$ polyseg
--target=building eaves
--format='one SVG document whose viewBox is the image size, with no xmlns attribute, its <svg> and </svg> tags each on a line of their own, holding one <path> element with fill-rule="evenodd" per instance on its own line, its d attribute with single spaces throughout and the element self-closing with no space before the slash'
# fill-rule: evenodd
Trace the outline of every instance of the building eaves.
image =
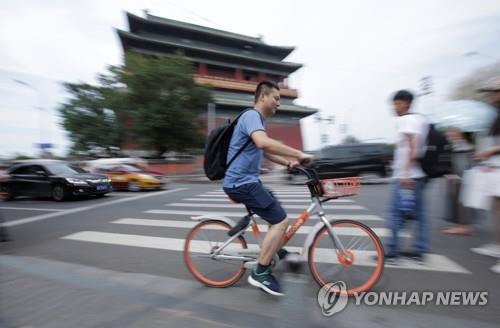
<svg viewBox="0 0 500 328">
<path fill-rule="evenodd" d="M 175 26 L 186 29 L 205 33 L 248 42 L 266 47 L 280 49 L 292 52 L 295 48 L 294 47 L 280 46 L 269 45 L 263 42 L 260 37 L 253 37 L 232 32 L 225 31 L 204 26 L 174 20 L 170 19 L 149 14 L 147 14 L 145 21 L 151 21 L 173 26 Z M 128 13 L 127 14 L 139 19 L 144 19 L 144 18 Z"/>
<path fill-rule="evenodd" d="M 269 55 L 261 52 L 238 49 L 216 45 L 206 42 L 185 39 L 174 36 L 169 36 L 152 34 L 148 33 L 133 33 L 136 35 L 147 38 L 152 39 L 159 41 L 163 41 L 171 43 L 187 45 L 199 49 L 212 49 L 225 54 L 229 54 L 242 55 L 248 57 L 256 58 L 278 62 L 276 56 Z"/>
<path fill-rule="evenodd" d="M 285 76 L 291 73 L 290 71 L 281 71 L 269 69 L 257 68 L 241 65 L 212 60 L 209 60 L 205 58 L 189 56 L 185 56 L 185 58 L 193 62 L 197 62 L 202 63 L 219 66 L 226 67 L 237 68 L 252 71 Z M 168 56 L 168 54 L 156 51 L 131 47 L 129 47 L 125 50 L 128 51 L 143 54 L 155 56 Z"/>
<path fill-rule="evenodd" d="M 292 104 L 284 104 L 279 106 L 278 112 L 284 113 L 286 112 L 300 114 L 306 116 L 314 114 L 319 110 L 309 107 Z M 221 104 L 226 105 L 246 107 L 250 107 L 254 106 L 253 101 L 242 99 L 237 99 L 230 97 L 225 97 L 214 95 L 214 99 L 216 104 Z"/>
<path fill-rule="evenodd" d="M 207 53 L 220 54 L 232 57 L 244 59 L 251 61 L 265 63 L 283 67 L 294 68 L 292 69 L 296 70 L 302 67 L 302 64 L 280 61 L 272 60 L 261 58 L 257 58 L 249 56 L 222 51 L 211 48 L 187 44 L 183 43 L 164 40 L 160 40 L 144 36 L 139 35 L 125 31 L 117 29 L 117 33 L 118 33 L 123 43 L 124 38 L 128 38 L 154 43 L 174 46 L 174 47 L 197 50 L 202 51 Z"/>
</svg>

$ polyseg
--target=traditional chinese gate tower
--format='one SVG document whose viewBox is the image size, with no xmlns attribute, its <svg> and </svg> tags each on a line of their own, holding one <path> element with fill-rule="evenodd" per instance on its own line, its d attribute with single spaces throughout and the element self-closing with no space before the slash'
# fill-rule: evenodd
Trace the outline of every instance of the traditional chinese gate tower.
<svg viewBox="0 0 500 328">
<path fill-rule="evenodd" d="M 193 62 L 196 67 L 194 78 L 197 83 L 209 86 L 212 90 L 215 103 L 207 109 L 207 114 L 203 116 L 209 129 L 219 125 L 224 119 L 236 116 L 243 108 L 253 107 L 254 92 L 258 82 L 266 79 L 277 82 L 281 89 L 281 105 L 276 115 L 268 120 L 266 124 L 267 131 L 270 136 L 298 149 L 303 149 L 299 120 L 318 111 L 315 109 L 294 104 L 294 100 L 299 96 L 297 90 L 289 88 L 287 80 L 289 75 L 303 66 L 300 64 L 283 61 L 294 49 L 294 47 L 273 46 L 264 43 L 261 39 L 159 17 L 146 13 L 146 19 L 127 12 L 127 17 L 130 31 L 117 30 L 124 51 L 154 56 L 171 55 L 181 50 L 187 59 Z"/>
</svg>

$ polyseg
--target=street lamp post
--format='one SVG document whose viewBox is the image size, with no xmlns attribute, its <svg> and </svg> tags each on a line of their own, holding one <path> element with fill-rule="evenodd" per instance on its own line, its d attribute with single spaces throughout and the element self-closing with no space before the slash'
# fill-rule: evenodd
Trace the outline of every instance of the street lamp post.
<svg viewBox="0 0 500 328">
<path fill-rule="evenodd" d="M 314 117 L 315 123 L 319 123 L 319 127 L 318 132 L 319 130 L 320 144 L 320 150 L 323 146 L 323 144 L 327 144 L 329 141 L 329 134 L 325 133 L 322 129 L 322 122 L 327 122 L 327 124 L 334 124 L 335 120 L 335 116 L 329 116 L 325 118 L 322 117 L 321 114 L 316 114 Z"/>
<path fill-rule="evenodd" d="M 433 96 L 434 94 L 434 83 L 433 76 L 428 75 L 423 77 L 419 80 L 420 84 L 420 91 L 418 94 L 419 97 L 424 97 L 421 99 L 426 99 L 427 101 L 427 106 L 424 102 L 423 105 L 423 112 L 429 114 L 432 109 L 434 106 Z"/>
<path fill-rule="evenodd" d="M 419 95 L 419 96 L 423 96 L 427 95 L 432 94 L 433 90 L 433 83 L 432 76 L 425 76 L 420 79 L 420 87 L 421 91 Z"/>
<path fill-rule="evenodd" d="M 216 110 L 215 104 L 213 103 L 209 103 L 207 106 L 207 136 L 209 135 L 211 131 L 215 128 Z"/>
<path fill-rule="evenodd" d="M 39 141 L 38 148 L 43 152 L 53 147 L 50 143 L 44 143 L 43 136 L 43 121 L 42 123 L 44 108 L 38 105 L 33 107 L 38 110 L 39 114 Z M 38 104 L 41 104 L 41 98 L 39 90 L 36 88 L 31 84 L 22 80 L 17 79 L 13 79 L 14 82 L 23 86 L 31 90 L 35 93 L 37 100 Z"/>
</svg>

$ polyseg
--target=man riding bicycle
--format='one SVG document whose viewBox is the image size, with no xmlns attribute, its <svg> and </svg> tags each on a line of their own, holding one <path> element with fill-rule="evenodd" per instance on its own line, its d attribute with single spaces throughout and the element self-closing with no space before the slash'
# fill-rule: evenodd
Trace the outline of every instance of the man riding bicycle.
<svg viewBox="0 0 500 328">
<path fill-rule="evenodd" d="M 272 258 L 280 248 L 285 233 L 288 226 L 288 219 L 286 213 L 277 200 L 268 189 L 264 187 L 258 177 L 262 156 L 275 163 L 290 167 L 312 160 L 312 156 L 285 145 L 269 137 L 265 131 L 265 120 L 276 112 L 280 104 L 279 88 L 273 81 L 263 81 L 258 84 L 255 93 L 255 103 L 254 110 L 248 110 L 241 115 L 236 126 L 230 142 L 227 159 L 231 159 L 245 144 L 250 137 L 252 142 L 243 150 L 226 171 L 223 186 L 225 193 L 233 200 L 243 204 L 270 224 L 268 231 L 263 240 L 257 266 L 252 271 L 247 280 L 250 284 L 261 289 L 270 294 L 278 296 L 284 295 L 278 282 L 271 272 L 270 267 Z M 290 161 L 282 156 L 291 157 L 297 160 Z"/>
</svg>

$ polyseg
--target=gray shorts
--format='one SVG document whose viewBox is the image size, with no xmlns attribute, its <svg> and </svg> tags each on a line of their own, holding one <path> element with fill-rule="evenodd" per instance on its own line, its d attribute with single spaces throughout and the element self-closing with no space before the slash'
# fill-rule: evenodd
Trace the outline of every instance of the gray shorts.
<svg viewBox="0 0 500 328">
<path fill-rule="evenodd" d="M 259 181 L 255 183 L 250 183 L 239 186 L 235 188 L 223 188 L 225 192 L 232 200 L 245 205 L 251 210 L 272 225 L 279 223 L 285 219 L 287 215 L 279 202 L 269 190 L 263 186 Z"/>
</svg>

